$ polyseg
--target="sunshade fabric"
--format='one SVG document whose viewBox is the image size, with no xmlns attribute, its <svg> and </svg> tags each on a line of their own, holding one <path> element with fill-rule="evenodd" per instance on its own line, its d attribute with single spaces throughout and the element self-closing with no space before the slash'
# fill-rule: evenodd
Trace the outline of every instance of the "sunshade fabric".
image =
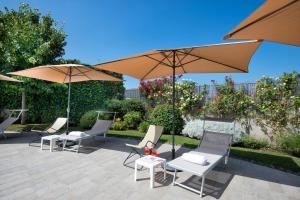
<svg viewBox="0 0 300 200">
<path fill-rule="evenodd" d="M 293 45 L 300 46 L 300 0 L 268 0 L 259 8 L 253 13 L 234 29 L 223 38 L 225 39 L 242 40 L 257 39 L 262 39 L 270 41 Z"/>
<path fill-rule="evenodd" d="M 71 74 L 71 82 L 78 82 L 92 80 L 97 80 L 118 81 L 122 81 L 119 79 L 114 77 L 98 71 L 86 66 L 77 64 L 63 64 L 59 65 L 49 65 L 36 67 L 24 70 L 11 73 L 10 74 L 21 76 L 49 81 L 53 82 L 62 83 L 69 83 L 69 77 Z"/>
<path fill-rule="evenodd" d="M 175 66 L 175 74 L 194 73 L 233 73 L 248 72 L 248 65 L 253 54 L 260 44 L 259 40 L 252 41 L 220 44 L 214 45 L 172 49 L 162 50 L 155 50 L 118 60 L 97 64 L 94 66 L 97 68 L 115 72 L 128 75 L 142 80 L 168 76 L 172 75 L 173 71 L 172 67 Z M 173 63 L 174 59 L 176 63 Z"/>
<path fill-rule="evenodd" d="M 6 81 L 17 82 L 23 82 L 16 79 L 11 78 L 0 74 L 0 80 Z"/>
</svg>

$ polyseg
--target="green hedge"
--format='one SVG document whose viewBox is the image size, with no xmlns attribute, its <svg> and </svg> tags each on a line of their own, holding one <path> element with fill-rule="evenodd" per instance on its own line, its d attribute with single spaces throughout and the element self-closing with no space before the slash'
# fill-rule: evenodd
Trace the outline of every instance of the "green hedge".
<svg viewBox="0 0 300 200">
<path fill-rule="evenodd" d="M 1 97 L 0 100 L 0 109 L 8 108 L 12 109 L 21 107 L 21 96 L 23 90 L 26 94 L 26 103 L 29 110 L 27 113 L 27 123 L 48 123 L 60 116 L 66 116 L 67 100 L 67 85 L 47 82 L 31 79 L 26 79 L 24 83 L 18 84 L 13 84 L 5 82 L 0 84 Z M 71 124 L 77 125 L 81 116 L 87 111 L 104 108 L 104 102 L 112 98 L 122 98 L 124 91 L 123 82 L 97 81 L 87 81 L 89 82 L 72 83 L 71 90 L 71 106 L 70 119 Z"/>
</svg>

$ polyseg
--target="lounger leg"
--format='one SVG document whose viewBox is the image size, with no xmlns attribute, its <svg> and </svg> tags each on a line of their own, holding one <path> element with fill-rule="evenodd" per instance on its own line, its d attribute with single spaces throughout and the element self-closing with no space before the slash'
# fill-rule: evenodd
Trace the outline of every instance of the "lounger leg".
<svg viewBox="0 0 300 200">
<path fill-rule="evenodd" d="M 138 166 L 136 162 L 135 163 L 135 171 L 134 180 L 137 181 L 137 168 Z"/>
<path fill-rule="evenodd" d="M 43 138 L 41 138 L 41 150 L 43 150 Z"/>
<path fill-rule="evenodd" d="M 172 185 L 174 186 L 175 185 L 175 181 L 177 172 L 177 169 L 175 169 L 174 172 Z"/>
<path fill-rule="evenodd" d="M 63 140 L 63 145 L 62 149 L 64 152 L 65 149 L 65 145 L 66 147 L 67 140 Z"/>
<path fill-rule="evenodd" d="M 152 189 L 154 186 L 154 174 L 155 172 L 154 167 L 150 167 L 150 188 Z"/>
<path fill-rule="evenodd" d="M 166 162 L 163 163 L 164 173 L 164 181 L 166 178 Z"/>
<path fill-rule="evenodd" d="M 205 181 L 205 177 L 203 174 L 202 179 L 201 187 L 200 194 L 201 199 L 203 195 L 203 189 Z"/>
<path fill-rule="evenodd" d="M 77 153 L 79 153 L 79 149 L 81 145 L 81 141 L 83 140 L 79 140 L 78 144 Z"/>
<path fill-rule="evenodd" d="M 225 165 L 227 165 L 228 161 L 228 156 L 226 156 L 225 159 Z"/>
</svg>

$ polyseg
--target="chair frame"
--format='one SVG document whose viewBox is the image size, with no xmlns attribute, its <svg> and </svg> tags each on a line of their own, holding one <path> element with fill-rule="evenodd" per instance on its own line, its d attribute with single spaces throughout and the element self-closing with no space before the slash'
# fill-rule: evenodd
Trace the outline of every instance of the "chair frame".
<svg viewBox="0 0 300 200">
<path fill-rule="evenodd" d="M 20 117 L 23 113 L 24 112 L 29 110 L 27 109 L 12 109 L 14 110 L 9 110 L 10 112 L 9 117 L 6 118 L 3 122 L 8 119 L 11 118 L 14 113 L 19 112 L 16 117 L 16 120 L 11 124 L 9 126 L 16 122 L 16 121 L 20 119 Z M 7 127 L 3 128 L 5 129 L 0 129 L 0 135 L 3 135 L 4 139 L 7 139 L 7 136 L 5 134 L 5 132 L 4 132 Z"/>
</svg>

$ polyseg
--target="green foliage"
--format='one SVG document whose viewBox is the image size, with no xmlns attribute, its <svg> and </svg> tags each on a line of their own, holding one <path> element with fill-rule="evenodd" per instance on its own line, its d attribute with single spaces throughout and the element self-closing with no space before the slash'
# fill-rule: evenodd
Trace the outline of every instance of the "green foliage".
<svg viewBox="0 0 300 200">
<path fill-rule="evenodd" d="M 267 139 L 257 139 L 250 135 L 247 134 L 242 137 L 242 145 L 247 148 L 258 149 L 265 148 L 269 146 L 269 143 Z"/>
<path fill-rule="evenodd" d="M 96 121 L 98 113 L 95 111 L 89 111 L 87 112 L 83 115 L 82 116 L 80 120 L 80 127 L 85 129 L 89 129 L 93 126 Z"/>
<path fill-rule="evenodd" d="M 300 157 L 300 132 L 296 132 L 298 133 L 294 133 L 283 135 L 278 137 L 276 142 L 281 149 L 286 152 L 294 155 Z"/>
<path fill-rule="evenodd" d="M 243 88 L 240 90 L 235 90 L 233 80 L 229 77 L 225 77 L 225 84 L 223 85 L 216 84 L 214 80 L 213 82 L 216 89 L 216 94 L 214 98 L 206 106 L 208 109 L 208 113 L 216 117 L 220 118 L 229 119 L 233 119 L 239 121 L 245 128 L 247 133 L 249 133 L 251 127 L 250 124 L 251 119 L 254 117 L 255 103 L 251 96 L 247 95 L 245 89 Z"/>
<path fill-rule="evenodd" d="M 285 73 L 276 80 L 272 78 L 268 77 L 264 77 L 257 82 L 256 88 L 257 110 L 257 116 L 256 121 L 261 127 L 270 137 L 272 139 L 274 134 L 277 135 L 284 134 L 289 129 L 296 130 L 299 128 L 300 120 L 300 95 L 296 93 L 297 83 L 297 79 L 299 78 L 299 74 L 296 72 L 291 73 Z"/>
<path fill-rule="evenodd" d="M 207 94 L 206 88 L 201 94 L 197 94 L 194 92 L 197 86 L 196 82 L 189 80 L 182 80 L 181 82 L 177 82 L 175 86 L 176 94 L 176 106 L 181 112 L 185 117 L 192 117 L 198 114 L 201 110 L 204 105 L 204 101 Z M 154 107 L 161 104 L 172 103 L 172 78 L 164 78 L 162 79 L 158 79 L 145 82 L 140 82 L 139 90 L 141 95 L 143 96 L 151 107 Z M 179 80 L 182 76 L 178 76 L 175 80 Z"/>
<path fill-rule="evenodd" d="M 124 121 L 123 121 L 119 118 L 117 118 L 114 123 L 113 123 L 111 128 L 114 130 L 125 130 L 126 129 L 126 125 Z"/>
<path fill-rule="evenodd" d="M 124 122 L 128 130 L 129 129 L 136 129 L 141 121 L 141 114 L 139 112 L 133 111 L 132 112 L 128 112 L 128 113 L 124 115 Z"/>
<path fill-rule="evenodd" d="M 163 126 L 164 128 L 164 133 L 171 133 L 172 129 L 173 110 L 172 105 L 164 104 L 163 105 L 159 105 L 154 108 L 150 115 L 150 119 L 149 120 L 151 124 Z M 175 109 L 175 134 L 179 134 L 182 131 L 184 123 L 183 119 L 182 119 L 180 111 L 176 108 Z"/>
<path fill-rule="evenodd" d="M 143 102 L 139 100 L 132 99 L 124 100 L 114 99 L 112 99 L 105 102 L 105 108 L 107 111 L 118 112 L 117 115 L 118 117 L 123 118 L 126 113 L 134 111 L 138 112 L 143 116 L 145 113 L 145 106 Z"/>
<path fill-rule="evenodd" d="M 64 32 L 62 27 L 58 27 L 57 24 L 49 14 L 42 16 L 40 12 L 36 9 L 32 9 L 26 4 L 20 4 L 19 10 L 10 10 L 5 7 L 4 12 L 0 12 L 0 25 L 1 29 L 0 36 L 0 66 L 3 66 L 2 71 L 9 72 L 44 64 L 54 63 L 64 54 L 64 50 L 66 34 Z"/>
<path fill-rule="evenodd" d="M 144 122 L 141 122 L 138 128 L 139 132 L 146 133 L 150 125 L 150 122 L 146 121 L 142 121 Z"/>
</svg>

